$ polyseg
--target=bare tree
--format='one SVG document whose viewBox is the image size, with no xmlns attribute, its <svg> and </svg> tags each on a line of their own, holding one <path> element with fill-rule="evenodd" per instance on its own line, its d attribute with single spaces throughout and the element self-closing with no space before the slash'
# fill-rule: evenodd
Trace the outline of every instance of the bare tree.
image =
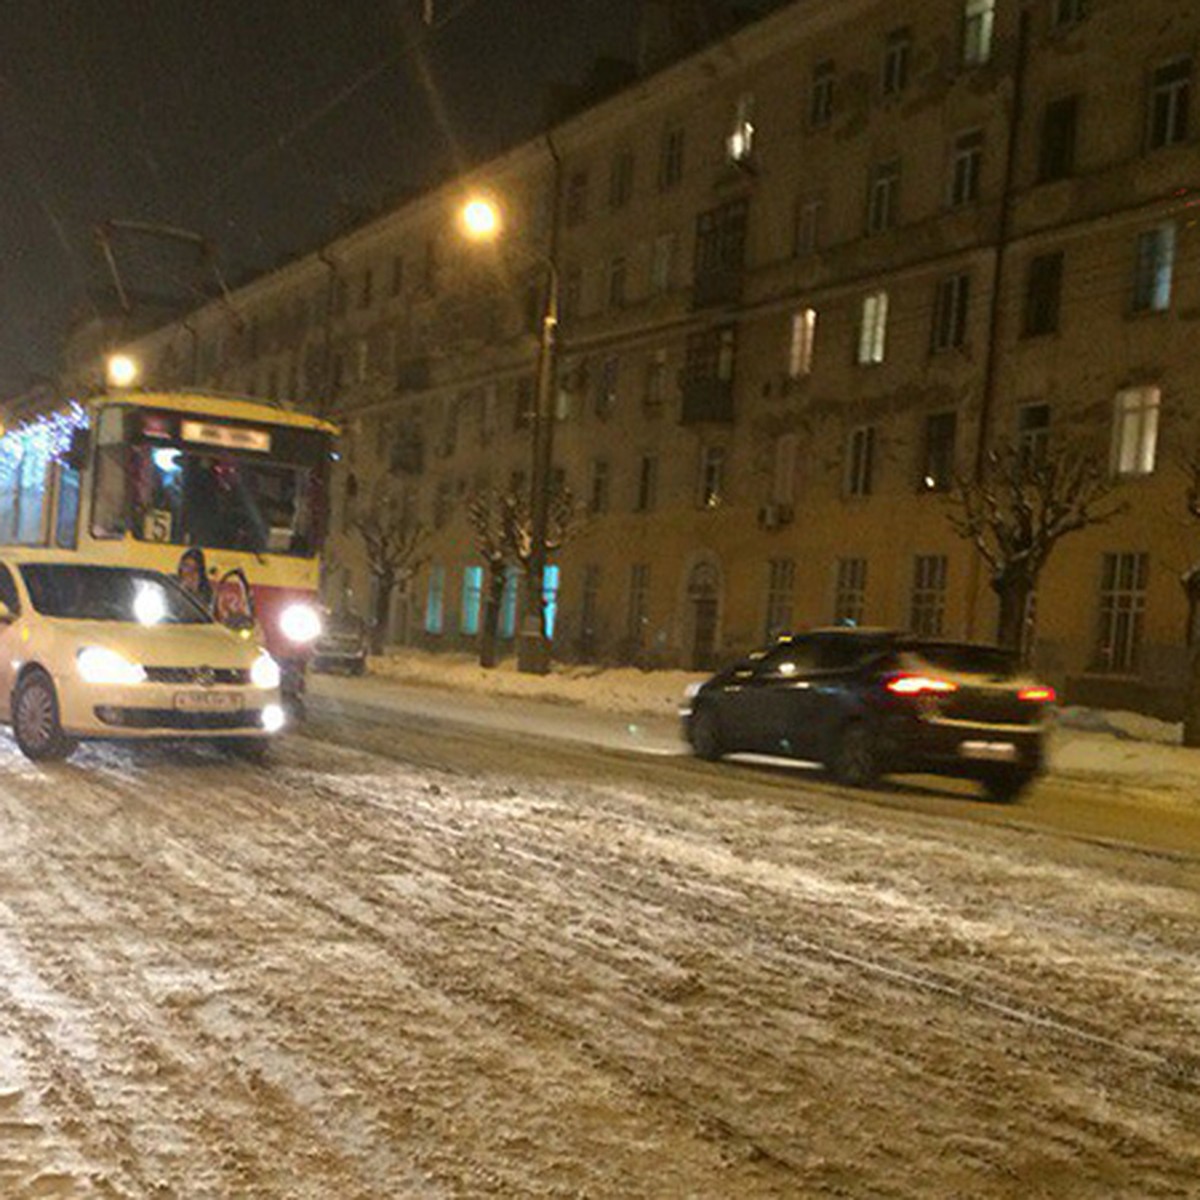
<svg viewBox="0 0 1200 1200">
<path fill-rule="evenodd" d="M 1027 650 L 1023 630 L 1030 597 L 1036 590 L 1041 571 L 1061 538 L 1088 527 L 1106 522 L 1124 510 L 1125 505 L 1112 499 L 1113 480 L 1095 456 L 1065 449 L 1055 450 L 1036 458 L 1006 444 L 989 451 L 976 478 L 957 480 L 950 496 L 949 521 L 958 534 L 973 544 L 989 569 L 991 587 L 999 599 L 997 643 L 1022 653 Z"/>
<path fill-rule="evenodd" d="M 353 516 L 352 525 L 361 538 L 365 549 L 369 571 L 375 584 L 371 631 L 372 652 L 377 654 L 382 652 L 393 595 L 397 586 L 406 585 L 427 559 L 423 549 L 428 537 L 428 531 L 419 521 L 414 519 L 406 505 L 388 488 L 384 487 L 375 492 L 367 506 Z"/>
<path fill-rule="evenodd" d="M 480 643 L 480 664 L 486 668 L 496 664 L 499 622 L 508 570 L 514 567 L 524 572 L 528 570 L 533 548 L 532 522 L 528 494 L 510 488 L 505 490 L 488 489 L 475 492 L 468 505 L 468 515 L 475 537 L 476 548 L 484 560 L 487 571 L 483 620 Z M 556 482 L 551 489 L 545 552 L 549 557 L 565 545 L 573 529 L 576 513 L 572 493 L 564 483 Z M 546 622 L 545 602 L 543 598 L 542 622 L 544 631 Z"/>
</svg>

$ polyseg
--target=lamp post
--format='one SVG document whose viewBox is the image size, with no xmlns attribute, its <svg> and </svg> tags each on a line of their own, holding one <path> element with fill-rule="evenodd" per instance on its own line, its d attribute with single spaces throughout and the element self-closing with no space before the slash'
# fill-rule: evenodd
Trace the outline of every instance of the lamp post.
<svg viewBox="0 0 1200 1200">
<path fill-rule="evenodd" d="M 552 654 L 545 619 L 545 583 L 555 417 L 554 406 L 555 367 L 559 313 L 559 273 L 555 255 L 557 220 L 553 222 L 550 254 L 522 242 L 521 247 L 545 267 L 547 284 L 540 326 L 534 410 L 532 416 L 532 453 L 530 483 L 530 547 L 525 583 L 525 596 L 517 645 L 517 668 L 524 673 L 548 674 Z M 467 236 L 475 240 L 493 240 L 500 234 L 501 222 L 498 207 L 488 199 L 476 198 L 465 204 L 460 217 Z"/>
</svg>

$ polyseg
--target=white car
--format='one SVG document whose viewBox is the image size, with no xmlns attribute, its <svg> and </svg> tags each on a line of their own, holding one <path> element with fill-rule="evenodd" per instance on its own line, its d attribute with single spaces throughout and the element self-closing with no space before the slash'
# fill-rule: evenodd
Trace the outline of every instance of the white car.
<svg viewBox="0 0 1200 1200">
<path fill-rule="evenodd" d="M 248 631 L 234 632 L 216 621 L 170 578 L 152 570 L 82 564 L 5 551 L 0 557 L 0 718 L 11 724 L 19 748 L 34 761 L 66 758 L 80 739 L 208 738 L 253 757 L 262 753 L 268 738 L 284 726 L 279 667 Z"/>
</svg>

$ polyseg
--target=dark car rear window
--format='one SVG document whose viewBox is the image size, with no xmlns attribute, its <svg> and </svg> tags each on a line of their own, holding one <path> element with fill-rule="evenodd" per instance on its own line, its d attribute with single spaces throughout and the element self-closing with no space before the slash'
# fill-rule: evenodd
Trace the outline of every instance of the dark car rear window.
<svg viewBox="0 0 1200 1200">
<path fill-rule="evenodd" d="M 939 669 L 960 674 L 978 675 L 994 679 L 1010 679 L 1017 673 L 1017 662 L 1014 655 L 1000 648 L 968 644 L 915 642 L 901 644 L 902 652 L 910 654 Z"/>
</svg>

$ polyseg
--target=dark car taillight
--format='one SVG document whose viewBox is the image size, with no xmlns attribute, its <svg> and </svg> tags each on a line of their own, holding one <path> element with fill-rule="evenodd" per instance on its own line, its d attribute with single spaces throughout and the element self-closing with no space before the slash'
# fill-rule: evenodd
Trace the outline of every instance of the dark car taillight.
<svg viewBox="0 0 1200 1200">
<path fill-rule="evenodd" d="M 924 695 L 945 694 L 957 691 L 959 686 L 951 681 L 932 676 L 915 673 L 900 673 L 888 678 L 885 685 L 887 690 L 894 695 L 915 697 Z"/>
<path fill-rule="evenodd" d="M 1052 687 L 1042 686 L 1032 686 L 1019 689 L 1018 696 L 1019 700 L 1032 703 L 1054 703 L 1056 699 L 1056 692 Z"/>
</svg>

